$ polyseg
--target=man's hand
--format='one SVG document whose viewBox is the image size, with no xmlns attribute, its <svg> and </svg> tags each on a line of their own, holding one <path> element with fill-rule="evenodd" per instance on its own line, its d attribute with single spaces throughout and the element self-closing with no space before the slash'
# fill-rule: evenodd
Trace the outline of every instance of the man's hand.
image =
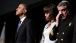
<svg viewBox="0 0 76 43">
<path fill-rule="evenodd" d="M 59 12 L 56 17 L 56 27 L 58 27 L 59 23 L 59 19 L 61 15 L 61 12 Z"/>
</svg>

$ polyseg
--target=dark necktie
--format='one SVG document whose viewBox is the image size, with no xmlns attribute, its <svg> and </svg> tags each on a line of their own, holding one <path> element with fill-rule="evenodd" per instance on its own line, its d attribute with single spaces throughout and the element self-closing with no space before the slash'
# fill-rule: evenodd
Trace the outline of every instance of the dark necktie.
<svg viewBox="0 0 76 43">
<path fill-rule="evenodd" d="M 21 24 L 21 21 L 19 21 L 17 29 L 17 33 L 19 29 Z"/>
</svg>

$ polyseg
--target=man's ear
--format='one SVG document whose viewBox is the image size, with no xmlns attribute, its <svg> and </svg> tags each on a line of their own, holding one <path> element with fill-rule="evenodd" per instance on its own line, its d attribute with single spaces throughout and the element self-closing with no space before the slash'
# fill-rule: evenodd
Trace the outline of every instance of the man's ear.
<svg viewBox="0 0 76 43">
<path fill-rule="evenodd" d="M 28 10 L 24 10 L 23 13 L 26 13 L 27 11 Z"/>
</svg>

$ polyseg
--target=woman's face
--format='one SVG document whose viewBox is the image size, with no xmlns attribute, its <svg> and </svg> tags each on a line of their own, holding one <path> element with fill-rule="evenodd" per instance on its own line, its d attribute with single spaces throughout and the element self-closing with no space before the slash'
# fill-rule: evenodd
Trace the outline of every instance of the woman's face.
<svg viewBox="0 0 76 43">
<path fill-rule="evenodd" d="M 51 15 L 49 13 L 45 13 L 45 17 L 46 21 L 49 21 L 51 19 Z"/>
</svg>

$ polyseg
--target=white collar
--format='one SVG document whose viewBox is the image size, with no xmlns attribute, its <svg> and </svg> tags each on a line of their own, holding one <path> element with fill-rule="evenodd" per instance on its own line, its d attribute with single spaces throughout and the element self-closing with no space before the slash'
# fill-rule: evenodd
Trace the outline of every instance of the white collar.
<svg viewBox="0 0 76 43">
<path fill-rule="evenodd" d="M 23 22 L 26 17 L 25 15 L 21 20 L 21 24 Z"/>
</svg>

